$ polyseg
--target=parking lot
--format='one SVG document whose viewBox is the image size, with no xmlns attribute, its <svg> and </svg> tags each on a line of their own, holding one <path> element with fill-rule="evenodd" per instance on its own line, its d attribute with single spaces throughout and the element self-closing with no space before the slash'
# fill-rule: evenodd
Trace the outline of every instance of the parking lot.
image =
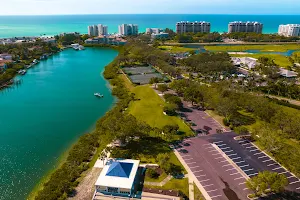
<svg viewBox="0 0 300 200">
<path fill-rule="evenodd" d="M 266 170 L 279 173 L 279 174 L 283 174 L 288 178 L 289 184 L 285 189 L 295 192 L 300 192 L 300 180 L 295 176 L 285 169 L 274 160 L 260 150 L 250 142 L 246 140 L 236 140 L 233 138 L 237 135 L 234 133 L 227 133 L 225 134 L 217 134 L 212 137 L 208 137 L 208 141 L 215 144 L 234 162 L 250 177 L 254 176 L 260 171 L 264 171 Z"/>
<path fill-rule="evenodd" d="M 231 164 L 213 144 L 199 137 L 200 138 L 193 138 L 185 140 L 179 145 L 176 149 L 179 153 L 196 178 L 207 192 L 211 199 L 216 200 L 236 200 L 247 199 L 247 194 L 251 193 L 249 192 L 245 184 L 246 179 L 237 169 L 234 165 Z"/>
</svg>

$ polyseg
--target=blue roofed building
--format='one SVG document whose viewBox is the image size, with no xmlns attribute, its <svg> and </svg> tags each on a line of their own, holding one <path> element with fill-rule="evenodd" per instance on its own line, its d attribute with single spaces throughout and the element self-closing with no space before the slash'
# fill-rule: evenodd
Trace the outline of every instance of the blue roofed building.
<svg viewBox="0 0 300 200">
<path fill-rule="evenodd" d="M 134 195 L 136 175 L 137 175 L 140 160 L 123 159 L 125 160 L 111 160 L 107 161 L 100 174 L 95 184 L 95 192 L 94 199 L 98 199 L 96 197 L 100 195 L 121 196 L 129 197 Z"/>
</svg>

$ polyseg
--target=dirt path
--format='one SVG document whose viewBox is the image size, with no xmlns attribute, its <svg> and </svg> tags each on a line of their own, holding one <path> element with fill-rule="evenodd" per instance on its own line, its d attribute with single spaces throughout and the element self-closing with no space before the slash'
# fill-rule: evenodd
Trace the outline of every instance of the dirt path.
<svg viewBox="0 0 300 200">
<path fill-rule="evenodd" d="M 68 200 L 91 200 L 93 196 L 95 188 L 94 185 L 95 184 L 98 177 L 99 176 L 102 169 L 98 168 L 92 168 L 83 179 L 77 187 L 76 190 L 76 195 L 73 197 L 68 198 Z"/>
</svg>

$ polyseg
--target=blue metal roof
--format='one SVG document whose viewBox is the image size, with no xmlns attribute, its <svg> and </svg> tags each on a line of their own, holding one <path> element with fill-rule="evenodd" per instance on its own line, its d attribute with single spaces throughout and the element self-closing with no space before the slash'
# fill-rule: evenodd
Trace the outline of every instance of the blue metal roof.
<svg viewBox="0 0 300 200">
<path fill-rule="evenodd" d="M 133 163 L 117 162 L 112 162 L 112 163 L 109 168 L 106 174 L 106 176 L 111 176 L 120 177 L 129 178 L 133 165 Z"/>
</svg>

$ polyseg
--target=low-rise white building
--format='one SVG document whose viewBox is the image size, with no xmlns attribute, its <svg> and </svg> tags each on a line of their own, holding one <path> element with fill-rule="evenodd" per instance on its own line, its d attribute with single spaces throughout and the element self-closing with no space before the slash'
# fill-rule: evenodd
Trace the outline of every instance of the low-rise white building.
<svg viewBox="0 0 300 200">
<path fill-rule="evenodd" d="M 130 197 L 134 195 L 135 187 L 135 182 L 138 169 L 140 161 L 138 160 L 125 159 L 123 160 L 116 160 L 110 159 L 112 160 L 107 161 L 98 178 L 95 184 L 95 191 L 94 200 L 98 196 L 108 195 L 111 196 L 119 196 Z"/>
<path fill-rule="evenodd" d="M 231 59 L 234 65 L 240 67 L 247 68 L 249 70 L 254 69 L 256 67 L 257 63 L 257 59 L 250 57 L 232 57 Z"/>
<path fill-rule="evenodd" d="M 285 77 L 286 78 L 296 78 L 298 75 L 298 73 L 293 71 L 288 70 L 284 68 L 280 68 L 280 72 L 279 72 L 281 76 Z"/>
</svg>

